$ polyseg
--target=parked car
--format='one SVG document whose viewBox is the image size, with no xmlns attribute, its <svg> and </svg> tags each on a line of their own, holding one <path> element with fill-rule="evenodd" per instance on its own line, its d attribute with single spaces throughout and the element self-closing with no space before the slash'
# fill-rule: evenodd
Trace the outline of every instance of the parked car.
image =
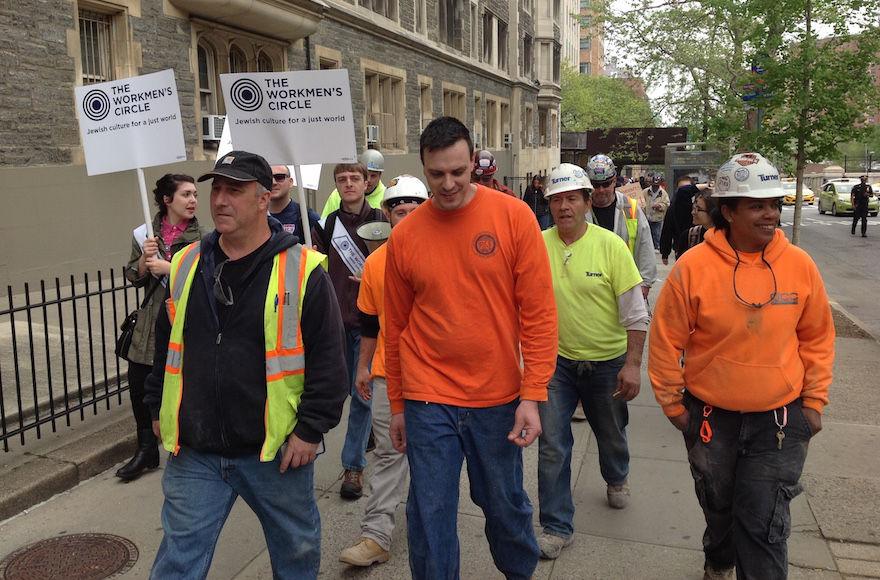
<svg viewBox="0 0 880 580">
<path fill-rule="evenodd" d="M 784 193 L 783 204 L 788 205 L 794 205 L 796 198 L 796 182 L 794 181 L 783 180 L 782 183 Z M 802 188 L 802 202 L 809 205 L 813 205 L 815 199 L 814 192 L 809 188 L 804 185 Z"/>
<path fill-rule="evenodd" d="M 819 194 L 818 207 L 819 213 L 824 214 L 828 211 L 834 215 L 840 215 L 846 213 L 852 213 L 853 209 L 850 196 L 852 188 L 861 182 L 857 179 L 834 179 L 825 184 Z M 868 207 L 869 215 L 873 217 L 877 216 L 880 209 L 880 202 L 876 194 L 870 197 Z"/>
</svg>

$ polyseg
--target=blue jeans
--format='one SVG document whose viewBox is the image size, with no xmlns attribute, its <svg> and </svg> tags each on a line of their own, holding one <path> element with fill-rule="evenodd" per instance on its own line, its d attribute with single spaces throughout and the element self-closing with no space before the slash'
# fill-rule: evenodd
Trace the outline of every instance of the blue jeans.
<svg viewBox="0 0 880 580">
<path fill-rule="evenodd" d="M 737 578 L 745 580 L 785 580 L 788 570 L 787 541 L 791 531 L 790 501 L 803 491 L 799 482 L 812 433 L 803 413 L 800 399 L 774 411 L 746 413 L 728 411 L 714 407 L 705 418 L 713 432 L 708 444 L 701 441 L 700 432 L 705 413 L 703 402 L 686 392 L 684 402 L 690 414 L 690 421 L 684 437 L 696 493 L 707 523 L 703 538 L 705 563 L 716 569 L 736 568 Z M 781 429 L 784 437 L 780 450 L 777 435 Z M 776 422 L 786 425 L 780 429 Z"/>
<path fill-rule="evenodd" d="M 472 500 L 482 509 L 486 519 L 485 531 L 496 567 L 509 579 L 530 579 L 537 565 L 539 552 L 532 524 L 532 507 L 523 487 L 522 450 L 508 441 L 507 436 L 513 425 L 518 401 L 490 408 L 467 408 L 407 400 L 405 404 L 407 451 L 411 478 L 409 496 L 406 506 L 410 568 L 414 580 L 446 580 L 459 578 L 459 543 L 457 535 L 457 518 L 461 465 L 466 458 Z"/>
<path fill-rule="evenodd" d="M 371 404 L 360 396 L 355 386 L 356 370 L 358 365 L 361 335 L 359 329 L 346 331 L 346 359 L 349 375 L 351 400 L 349 411 L 346 435 L 341 455 L 341 460 L 344 470 L 363 471 L 367 465 L 366 450 L 371 424 Z"/>
<path fill-rule="evenodd" d="M 613 399 L 611 395 L 617 389 L 617 376 L 625 362 L 625 354 L 614 359 L 600 362 L 576 361 L 558 356 L 556 371 L 548 386 L 548 401 L 539 405 L 542 433 L 539 439 L 538 483 L 539 487 L 539 520 L 545 532 L 567 538 L 573 533 L 574 506 L 571 489 L 571 461 L 574 441 L 570 423 L 578 402 L 582 403 L 585 414 L 597 441 L 601 474 L 608 485 L 621 485 L 627 480 L 629 466 L 629 454 L 625 429 L 628 423 L 628 409 L 625 401 Z"/>
<path fill-rule="evenodd" d="M 157 580 L 174 579 L 202 579 L 207 576 L 217 539 L 235 501 L 240 496 L 257 515 L 262 525 L 275 578 L 317 578 L 320 563 L 321 523 L 314 495 L 313 464 L 279 473 L 281 451 L 273 462 L 261 463 L 257 454 L 233 458 L 182 448 L 177 456 L 170 456 L 165 469 L 162 484 L 165 499 L 162 511 L 163 538 L 154 562 L 150 577 Z"/>
<path fill-rule="evenodd" d="M 663 220 L 655 222 L 653 221 L 648 221 L 650 229 L 653 243 L 655 250 L 660 250 L 660 242 Z"/>
</svg>

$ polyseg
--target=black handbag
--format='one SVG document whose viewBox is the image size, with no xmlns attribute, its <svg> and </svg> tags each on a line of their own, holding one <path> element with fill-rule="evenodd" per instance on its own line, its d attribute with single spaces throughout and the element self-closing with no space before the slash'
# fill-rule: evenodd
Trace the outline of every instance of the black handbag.
<svg viewBox="0 0 880 580">
<path fill-rule="evenodd" d="M 128 355 L 140 311 L 145 307 L 156 288 L 163 285 L 157 280 L 146 294 L 139 308 L 131 312 L 124 320 L 120 327 L 120 333 L 116 342 L 115 352 L 116 356 L 130 362 Z"/>
</svg>

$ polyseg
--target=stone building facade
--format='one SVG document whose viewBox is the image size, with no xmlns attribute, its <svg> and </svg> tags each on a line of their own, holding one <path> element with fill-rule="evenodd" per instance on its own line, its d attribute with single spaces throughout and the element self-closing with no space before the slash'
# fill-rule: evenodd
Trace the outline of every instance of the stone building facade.
<svg viewBox="0 0 880 580">
<path fill-rule="evenodd" d="M 225 110 L 218 75 L 228 72 L 347 68 L 350 80 L 358 151 L 374 146 L 386 154 L 386 172 L 421 174 L 417 142 L 423 125 L 442 114 L 460 117 L 471 129 L 477 144 L 496 153 L 500 176 L 518 177 L 547 172 L 559 163 L 559 117 L 560 9 L 554 9 L 554 0 L 188 0 L 18 0 L 0 7 L 0 58 L 6 73 L 0 80 L 0 123 L 4 145 L 0 150 L 0 182 L 5 200 L 35 192 L 34 226 L 46 218 L 75 229 L 102 227 L 116 242 L 110 257 L 97 246 L 83 256 L 70 249 L 27 252 L 19 258 L 0 250 L 0 284 L 18 278 L 17 273 L 35 271 L 41 274 L 81 270 L 84 263 L 119 265 L 131 228 L 142 220 L 132 175 L 120 174 L 86 178 L 73 97 L 76 86 L 172 68 L 175 72 L 189 162 L 147 170 L 148 181 L 169 170 L 195 173 L 211 165 L 218 145 L 215 136 Z M 0 219 L 0 236 L 25 236 L 21 223 L 8 216 Z M 107 223 L 107 198 L 125 190 L 125 203 L 114 200 L 109 205 L 126 217 Z M 71 207 L 60 195 L 75 196 L 80 213 L 56 215 L 59 207 Z M 328 167 L 321 182 L 329 185 L 314 195 L 311 202 L 319 207 L 331 188 Z M 198 213 L 209 222 L 206 202 Z M 28 247 L 24 237 L 17 245 Z"/>
</svg>

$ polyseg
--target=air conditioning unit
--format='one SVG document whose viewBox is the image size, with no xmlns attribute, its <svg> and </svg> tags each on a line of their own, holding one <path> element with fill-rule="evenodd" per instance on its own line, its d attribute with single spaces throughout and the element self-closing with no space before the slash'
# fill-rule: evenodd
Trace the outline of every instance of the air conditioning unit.
<svg viewBox="0 0 880 580">
<path fill-rule="evenodd" d="M 366 131 L 367 143 L 378 143 L 379 137 L 379 125 L 366 125 Z"/>
<path fill-rule="evenodd" d="M 512 143 L 512 135 L 509 133 L 505 133 L 503 137 L 503 144 L 505 148 L 507 148 L 511 147 Z"/>
<path fill-rule="evenodd" d="M 223 115 L 202 115 L 202 139 L 209 141 L 220 141 L 227 117 Z"/>
</svg>

